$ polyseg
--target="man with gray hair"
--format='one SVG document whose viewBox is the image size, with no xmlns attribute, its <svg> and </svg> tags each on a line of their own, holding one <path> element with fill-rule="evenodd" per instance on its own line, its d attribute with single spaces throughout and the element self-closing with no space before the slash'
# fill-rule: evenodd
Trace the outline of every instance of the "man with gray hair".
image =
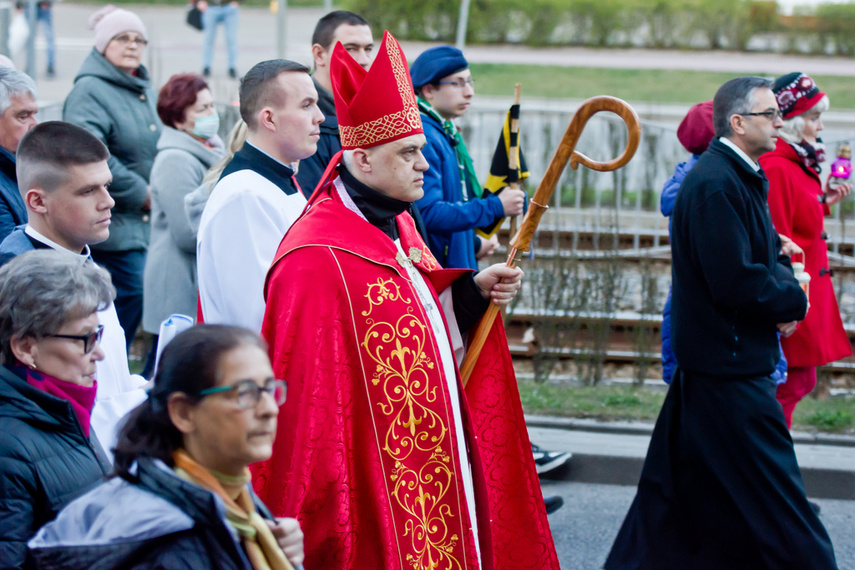
<svg viewBox="0 0 855 570">
<path fill-rule="evenodd" d="M 771 375 L 780 356 L 776 333 L 791 334 L 807 312 L 807 299 L 793 274 L 789 259 L 784 255 L 766 203 L 768 180 L 757 161 L 761 155 L 774 149 L 782 118 L 769 80 L 757 77 L 743 77 L 727 81 L 716 93 L 712 107 L 716 137 L 684 181 L 678 193 L 672 216 L 672 336 L 677 368 L 653 433 L 636 496 L 606 562 L 605 569 L 672 568 L 710 569 L 803 568 L 829 570 L 837 568 L 831 540 L 807 500 L 799 468 L 781 407 L 776 400 L 776 384 Z"/>
<path fill-rule="evenodd" d="M 11 68 L 0 67 L 0 241 L 10 234 L 15 227 L 27 222 L 27 210 L 18 189 L 15 154 L 19 143 L 24 134 L 37 124 L 36 114 L 38 110 L 36 86 L 32 79 L 24 73 Z"/>
</svg>

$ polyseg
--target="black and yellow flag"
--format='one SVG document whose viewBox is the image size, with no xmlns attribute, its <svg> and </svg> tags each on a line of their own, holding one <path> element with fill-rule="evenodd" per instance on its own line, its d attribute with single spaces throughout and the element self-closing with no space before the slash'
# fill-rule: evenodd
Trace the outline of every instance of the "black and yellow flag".
<svg viewBox="0 0 855 570">
<path fill-rule="evenodd" d="M 512 183 L 521 181 L 529 176 L 522 150 L 519 146 L 518 138 L 519 134 L 511 131 L 511 124 L 514 120 L 519 121 L 520 105 L 514 104 L 508 112 L 503 127 L 492 161 L 488 177 L 484 185 L 485 194 L 481 197 L 486 197 L 488 193 L 495 193 Z M 491 238 L 498 230 L 505 218 L 501 218 L 488 226 L 476 229 L 477 234 L 487 239 Z M 512 171 L 509 165 L 509 159 L 512 148 L 516 154 L 518 167 Z"/>
</svg>

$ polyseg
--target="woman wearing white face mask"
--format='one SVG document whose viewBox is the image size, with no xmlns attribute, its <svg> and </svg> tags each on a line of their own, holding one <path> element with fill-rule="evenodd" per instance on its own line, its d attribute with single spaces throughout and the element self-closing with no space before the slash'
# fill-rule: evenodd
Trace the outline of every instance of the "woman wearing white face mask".
<svg viewBox="0 0 855 570">
<path fill-rule="evenodd" d="M 201 185 L 205 173 L 223 155 L 224 145 L 218 135 L 219 119 L 209 87 L 200 75 L 192 74 L 180 74 L 170 78 L 159 93 L 157 109 L 164 126 L 151 174 L 152 207 L 151 226 L 151 240 L 144 276 L 144 300 L 143 329 L 153 334 L 158 334 L 161 322 L 175 312 L 195 317 L 197 296 L 196 261 L 196 235 L 189 225 L 184 208 L 184 197 Z"/>
</svg>

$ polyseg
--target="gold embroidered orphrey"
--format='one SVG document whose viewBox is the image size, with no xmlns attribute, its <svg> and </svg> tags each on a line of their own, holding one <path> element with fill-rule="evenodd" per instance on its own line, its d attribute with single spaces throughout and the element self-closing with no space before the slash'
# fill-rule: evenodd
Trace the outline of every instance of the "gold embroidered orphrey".
<svg viewBox="0 0 855 570">
<path fill-rule="evenodd" d="M 339 128 L 343 148 L 369 147 L 381 141 L 385 141 L 423 127 L 411 85 L 408 79 L 408 71 L 403 62 L 402 55 L 396 41 L 390 35 L 390 41 L 386 42 L 387 51 L 397 86 L 398 91 L 403 103 L 403 109 L 357 126 L 348 126 L 340 124 Z"/>
<path fill-rule="evenodd" d="M 397 528 L 403 531 L 400 544 L 407 564 L 414 570 L 461 570 L 464 558 L 461 537 L 464 531 L 460 502 L 457 496 L 457 478 L 446 408 L 443 403 L 442 372 L 425 349 L 432 345 L 429 328 L 423 321 L 426 317 L 411 297 L 407 297 L 393 279 L 381 279 L 369 284 L 365 297 L 369 307 L 362 311 L 364 336 L 361 347 L 367 357 L 366 372 L 374 369 L 367 387 L 369 398 L 379 415 L 375 422 L 380 431 L 383 470 L 391 484 L 392 510 Z M 403 314 L 394 323 L 370 318 L 373 311 L 386 303 L 397 304 L 401 307 L 386 307 L 385 314 Z"/>
</svg>

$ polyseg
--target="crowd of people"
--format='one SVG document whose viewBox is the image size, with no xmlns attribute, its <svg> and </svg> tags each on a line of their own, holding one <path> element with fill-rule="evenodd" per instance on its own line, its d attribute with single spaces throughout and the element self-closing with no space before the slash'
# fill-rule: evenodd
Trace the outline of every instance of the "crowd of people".
<svg viewBox="0 0 855 570">
<path fill-rule="evenodd" d="M 538 475 L 566 464 L 571 455 L 543 450 L 529 441 L 502 321 L 494 323 L 468 382 L 458 373 L 470 333 L 491 303 L 507 306 L 520 290 L 522 270 L 480 263 L 499 243 L 476 232 L 524 212 L 525 193 L 515 188 L 485 192 L 456 123 L 471 105 L 475 82 L 463 52 L 448 45 L 429 48 L 409 66 L 398 42 L 386 31 L 377 49 L 369 23 L 353 12 L 334 11 L 319 21 L 312 39 L 314 69 L 282 59 L 258 62 L 240 79 L 240 120 L 224 142 L 210 88 L 201 74 L 175 74 L 156 93 L 141 60 L 149 36 L 135 13 L 109 6 L 93 14 L 94 45 L 64 103 L 63 120 L 37 124 L 37 87 L 24 73 L 0 66 L 0 499 L 0 567 L 5 568 L 323 568 L 559 568 L 547 515 L 561 506 L 561 497 L 542 497 Z M 836 568 L 832 545 L 804 489 L 789 432 L 793 409 L 816 383 L 816 366 L 851 354 L 832 288 L 821 218 L 852 189 L 848 184 L 822 184 L 824 148 L 818 135 L 829 100 L 807 75 L 793 72 L 774 81 L 749 76 L 725 82 L 712 100 L 693 107 L 677 134 L 692 156 L 662 191 L 662 212 L 671 217 L 673 284 L 663 328 L 671 332 L 663 349 L 669 392 L 656 426 L 635 500 L 606 562 L 606 568 Z M 151 353 L 141 376 L 129 373 L 127 352 L 139 327 L 156 336 L 171 314 L 194 315 L 198 324 Z M 237 3 L 199 2 L 211 26 L 237 12 Z M 811 279 L 808 297 L 791 269 L 798 255 Z"/>
</svg>

